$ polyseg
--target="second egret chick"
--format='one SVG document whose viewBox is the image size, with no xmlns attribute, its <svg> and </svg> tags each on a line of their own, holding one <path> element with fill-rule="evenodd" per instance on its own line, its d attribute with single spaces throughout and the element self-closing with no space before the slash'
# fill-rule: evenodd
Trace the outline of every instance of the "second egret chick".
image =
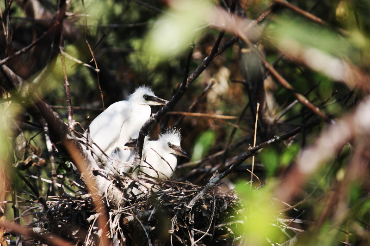
<svg viewBox="0 0 370 246">
<path fill-rule="evenodd" d="M 145 174 L 154 178 L 165 179 L 170 179 L 174 172 L 177 166 L 177 156 L 182 156 L 190 158 L 188 154 L 180 147 L 181 137 L 180 132 L 176 129 L 169 130 L 165 133 L 160 135 L 159 136 L 158 140 L 152 141 L 145 141 L 143 152 L 142 160 L 140 166 L 140 173 L 145 173 Z"/>
</svg>

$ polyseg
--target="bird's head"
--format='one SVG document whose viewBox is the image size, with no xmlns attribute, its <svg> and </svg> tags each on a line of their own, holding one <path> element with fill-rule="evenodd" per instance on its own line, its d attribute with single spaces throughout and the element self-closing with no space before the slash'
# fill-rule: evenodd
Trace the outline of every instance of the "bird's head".
<svg viewBox="0 0 370 246">
<path fill-rule="evenodd" d="M 180 132 L 176 129 L 175 128 L 171 130 L 169 130 L 165 133 L 160 135 L 158 139 L 163 146 L 163 148 L 167 149 L 168 151 L 168 153 L 179 156 L 183 156 L 190 159 L 190 156 L 182 149 L 180 145 L 181 143 L 181 136 Z"/>
<path fill-rule="evenodd" d="M 137 88 L 133 94 L 129 97 L 129 101 L 132 103 L 136 103 L 146 105 L 164 105 L 169 101 L 167 101 L 156 96 L 155 96 L 154 92 L 150 89 L 150 87 L 143 86 L 138 88 Z"/>
</svg>

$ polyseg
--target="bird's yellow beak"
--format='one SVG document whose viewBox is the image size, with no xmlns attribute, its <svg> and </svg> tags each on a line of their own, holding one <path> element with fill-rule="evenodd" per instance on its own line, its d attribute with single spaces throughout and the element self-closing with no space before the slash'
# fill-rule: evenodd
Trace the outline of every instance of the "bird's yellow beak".
<svg viewBox="0 0 370 246">
<path fill-rule="evenodd" d="M 186 157 L 186 158 L 190 159 L 190 157 L 180 146 L 174 145 L 172 143 L 171 147 L 174 151 L 175 153 L 173 154 L 180 156 Z"/>
<path fill-rule="evenodd" d="M 165 105 L 168 101 L 155 96 L 147 96 L 146 101 L 148 101 L 148 104 L 151 105 Z"/>
</svg>

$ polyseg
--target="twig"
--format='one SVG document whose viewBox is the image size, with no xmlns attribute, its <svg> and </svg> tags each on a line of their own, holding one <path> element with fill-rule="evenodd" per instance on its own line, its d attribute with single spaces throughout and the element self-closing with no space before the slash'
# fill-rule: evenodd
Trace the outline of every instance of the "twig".
<svg viewBox="0 0 370 246">
<path fill-rule="evenodd" d="M 61 54 L 73 61 L 77 63 L 93 70 L 96 72 L 99 72 L 99 69 L 97 68 L 95 68 L 90 65 L 83 62 L 77 59 L 65 52 L 66 51 L 61 50 L 61 52 L 60 50 Z"/>
<path fill-rule="evenodd" d="M 294 11 L 300 14 L 310 20 L 319 24 L 326 26 L 328 26 L 328 24 L 319 18 L 314 15 L 299 8 L 287 2 L 280 0 L 275 0 L 276 3 L 280 3 L 279 4 L 289 8 Z"/>
<path fill-rule="evenodd" d="M 53 183 L 54 190 L 57 196 L 59 195 L 59 193 L 57 185 L 57 177 L 55 165 L 54 159 L 54 155 L 52 153 L 52 144 L 49 135 L 48 123 L 45 123 L 44 129 L 45 137 L 46 144 L 47 148 L 50 158 L 51 165 L 52 171 L 51 170 Z"/>
<path fill-rule="evenodd" d="M 40 197 L 38 190 L 28 181 L 22 173 L 21 173 L 15 168 L 14 170 L 18 176 L 22 179 L 31 190 L 33 192 L 37 199 Z"/>
<path fill-rule="evenodd" d="M 77 110 L 85 110 L 98 111 L 100 112 L 105 111 L 101 108 L 96 108 L 82 107 L 72 106 L 72 109 Z M 51 108 L 56 109 L 67 109 L 70 107 L 66 106 L 52 105 L 50 105 Z"/>
<path fill-rule="evenodd" d="M 225 148 L 224 151 L 222 163 L 220 167 L 218 168 L 222 168 L 225 165 L 228 149 L 231 143 L 236 132 L 237 128 L 233 128 L 232 132 L 231 133 Z M 242 111 L 242 112 L 238 118 L 236 125 L 240 125 L 239 124 L 242 118 L 246 112 L 249 106 L 249 102 L 248 102 Z"/>
<path fill-rule="evenodd" d="M 87 39 L 85 39 L 89 49 L 94 61 L 96 69 L 95 70 L 97 74 L 98 85 L 102 101 L 102 106 L 105 111 L 104 98 L 103 93 L 101 89 L 100 82 L 100 78 L 99 74 L 100 70 L 99 71 L 98 67 L 94 54 L 93 50 L 92 50 L 90 45 Z"/>
<path fill-rule="evenodd" d="M 185 116 L 200 117 L 205 117 L 214 119 L 231 120 L 238 119 L 238 116 L 232 116 L 216 115 L 200 113 L 181 112 L 180 112 L 169 112 L 166 114 L 173 115 L 181 115 Z"/>
<path fill-rule="evenodd" d="M 138 219 L 136 215 L 134 215 L 135 218 L 139 223 L 142 227 L 148 240 L 148 245 L 151 246 L 152 246 L 152 244 L 149 236 L 144 226 L 140 220 Z"/>
<path fill-rule="evenodd" d="M 74 127 L 73 118 L 73 114 L 71 101 L 71 97 L 69 83 L 66 68 L 65 59 L 64 46 L 64 42 L 63 33 L 61 33 L 60 42 L 61 59 L 63 74 L 64 81 L 64 85 L 66 96 L 67 103 L 68 107 L 68 125 L 70 129 L 73 129 Z"/>
<path fill-rule="evenodd" d="M 253 172 L 248 169 L 246 169 L 247 171 L 251 173 L 251 176 L 252 175 L 257 178 L 258 182 L 259 181 L 261 187 L 262 183 L 261 181 L 258 177 L 258 176 L 253 173 L 252 173 Z"/>
<path fill-rule="evenodd" d="M 86 16 L 85 21 L 85 40 L 88 46 L 90 52 L 93 58 L 96 68 L 97 75 L 98 85 L 99 90 L 102 101 L 103 110 L 105 110 L 104 101 L 103 93 L 100 84 L 99 71 L 95 57 L 87 38 L 87 16 Z M 86 15 L 86 11 L 86 10 L 85 6 L 84 1 L 82 1 L 83 9 Z"/>
<path fill-rule="evenodd" d="M 258 113 L 260 104 L 258 103 L 257 102 L 256 116 L 255 125 L 254 138 L 253 147 L 255 147 L 256 141 L 257 129 L 258 117 Z M 251 181 L 250 188 L 252 188 L 253 181 L 254 167 L 255 155 L 253 155 L 252 158 L 252 164 L 251 177 Z"/>
<path fill-rule="evenodd" d="M 298 100 L 293 101 L 290 105 L 289 105 L 276 117 L 274 121 L 276 122 L 283 116 L 294 106 L 298 103 Z M 306 96 L 316 88 L 317 88 L 318 85 L 317 84 L 315 85 L 304 93 L 303 95 Z"/>
<path fill-rule="evenodd" d="M 210 83 L 196 99 L 191 105 L 188 109 L 188 113 L 189 112 L 196 106 L 199 101 L 201 97 L 202 98 L 214 84 L 215 83 L 213 79 Z M 181 116 L 178 120 L 174 125 L 174 127 L 177 127 L 182 121 L 185 117 L 185 115 Z"/>
</svg>

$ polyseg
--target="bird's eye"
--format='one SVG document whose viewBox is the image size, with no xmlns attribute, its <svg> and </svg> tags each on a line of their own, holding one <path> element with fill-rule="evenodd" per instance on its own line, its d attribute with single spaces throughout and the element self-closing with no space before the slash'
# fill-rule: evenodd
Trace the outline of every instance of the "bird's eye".
<svg viewBox="0 0 370 246">
<path fill-rule="evenodd" d="M 144 94 L 143 97 L 146 101 L 148 99 L 148 95 L 146 94 Z"/>
<path fill-rule="evenodd" d="M 171 147 L 171 143 L 169 142 L 168 142 L 168 147 L 172 148 Z"/>
</svg>

